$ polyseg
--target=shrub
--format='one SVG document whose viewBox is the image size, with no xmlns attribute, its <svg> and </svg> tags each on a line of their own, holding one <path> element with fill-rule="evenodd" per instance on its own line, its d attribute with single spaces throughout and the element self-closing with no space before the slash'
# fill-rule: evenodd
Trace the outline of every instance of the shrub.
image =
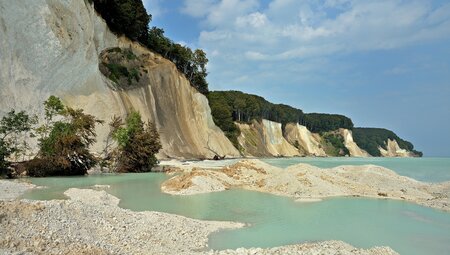
<svg viewBox="0 0 450 255">
<path fill-rule="evenodd" d="M 161 146 L 158 133 L 154 124 L 149 122 L 145 123 L 143 122 L 139 113 L 132 111 L 126 119 L 125 123 L 119 126 L 115 125 L 111 125 L 111 127 L 116 127 L 112 130 L 113 138 L 118 142 L 118 153 L 116 153 L 117 169 L 118 172 L 149 172 L 157 163 L 156 155 L 161 148 Z"/>
<path fill-rule="evenodd" d="M 127 48 L 124 52 L 125 55 L 128 60 L 133 60 L 137 58 L 137 57 L 133 52 L 132 50 L 128 49 Z"/>
<path fill-rule="evenodd" d="M 110 74 L 109 78 L 113 81 L 117 83 L 120 79 L 122 77 L 126 77 L 127 79 L 130 75 L 127 68 L 126 67 L 119 64 L 110 63 L 106 64 L 106 65 L 111 74 Z"/>
<path fill-rule="evenodd" d="M 26 140 L 26 138 L 34 123 L 34 120 L 27 114 L 23 111 L 15 113 L 15 110 L 10 110 L 0 121 L 0 176 L 12 177 L 11 166 L 11 162 L 8 161 L 8 158 L 13 157 L 17 160 L 18 157 L 23 154 L 28 147 Z"/>
<path fill-rule="evenodd" d="M 323 135 L 323 138 L 326 144 L 331 145 L 331 148 L 328 148 L 328 154 L 332 155 L 333 156 L 337 156 L 350 155 L 349 151 L 348 150 L 345 146 L 344 144 L 344 140 L 342 136 L 332 133 L 328 133 Z"/>
<path fill-rule="evenodd" d="M 86 114 L 80 109 L 73 109 L 69 107 L 64 107 L 59 99 L 55 97 L 45 102 L 46 108 L 46 112 L 53 112 L 62 117 L 63 119 L 59 121 L 53 122 L 54 115 L 49 116 L 48 120 L 50 132 L 39 139 L 39 145 L 40 149 L 37 157 L 26 164 L 26 167 L 28 175 L 38 177 L 61 175 L 59 176 L 76 175 L 82 175 L 86 174 L 88 170 L 96 164 L 95 158 L 89 151 L 89 146 L 95 142 L 95 125 L 102 122 L 91 115 Z M 53 111 L 56 105 L 59 110 L 62 104 L 64 110 Z"/>
</svg>

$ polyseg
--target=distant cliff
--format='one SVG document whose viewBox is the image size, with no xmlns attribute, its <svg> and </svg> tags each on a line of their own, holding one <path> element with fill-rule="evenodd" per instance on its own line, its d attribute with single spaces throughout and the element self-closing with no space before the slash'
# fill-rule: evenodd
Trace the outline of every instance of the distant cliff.
<svg viewBox="0 0 450 255">
<path fill-rule="evenodd" d="M 321 142 L 322 139 L 320 135 L 311 133 L 306 127 L 301 125 L 297 123 L 290 123 L 286 125 L 285 131 L 285 135 L 286 139 L 298 149 L 301 155 L 308 156 L 318 156 L 322 157 L 327 155 L 326 154 L 322 147 Z"/>
<path fill-rule="evenodd" d="M 300 156 L 301 154 L 297 149 L 284 138 L 282 131 L 281 123 L 278 123 L 267 120 L 263 120 L 260 122 L 254 121 L 250 124 L 236 124 L 239 128 L 241 132 L 238 140 L 244 156 L 255 156 L 259 157 L 272 156 Z"/>
<path fill-rule="evenodd" d="M 235 157 L 240 155 L 237 150 L 214 123 L 206 97 L 193 88 L 183 74 L 179 72 L 173 63 L 150 51 L 138 44 L 123 37 L 119 38 L 111 32 L 105 22 L 96 12 L 88 1 L 78 0 L 17 0 L 0 2 L 0 98 L 0 116 L 10 109 L 25 110 L 40 115 L 38 106 L 51 94 L 57 95 L 70 106 L 83 108 L 89 113 L 108 122 L 113 115 L 124 117 L 132 109 L 139 111 L 143 117 L 155 123 L 160 134 L 163 148 L 158 157 L 191 158 L 210 158 L 216 154 Z M 128 49 L 143 61 L 138 74 L 141 82 L 128 88 L 120 87 L 110 77 L 106 77 L 99 69 L 100 57 L 104 50 L 112 48 Z M 108 129 L 108 124 L 98 127 L 98 142 L 93 150 L 101 151 Z"/>
<path fill-rule="evenodd" d="M 361 148 L 362 148 L 372 155 L 374 156 L 395 157 L 421 157 L 423 152 L 416 151 L 413 144 L 411 142 L 404 140 L 396 135 L 395 133 L 389 130 L 380 128 L 354 128 L 353 133 L 355 142 L 359 144 Z"/>
<path fill-rule="evenodd" d="M 301 110 L 287 105 L 270 103 L 262 97 L 237 91 L 214 91 L 209 93 L 208 97 L 214 120 L 241 151 L 246 156 L 293 156 L 297 155 L 304 156 L 341 156 L 364 157 L 376 156 L 393 157 L 406 157 L 421 156 L 420 152 L 415 151 L 412 144 L 400 138 L 391 131 L 383 129 L 354 128 L 352 120 L 346 116 L 335 114 L 305 113 Z"/>
</svg>

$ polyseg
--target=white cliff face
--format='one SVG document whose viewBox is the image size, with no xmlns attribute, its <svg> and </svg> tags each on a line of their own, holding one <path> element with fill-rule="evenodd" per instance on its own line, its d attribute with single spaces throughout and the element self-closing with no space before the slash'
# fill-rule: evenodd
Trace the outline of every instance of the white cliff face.
<svg viewBox="0 0 450 255">
<path fill-rule="evenodd" d="M 359 147 L 354 141 L 353 138 L 352 133 L 350 130 L 341 128 L 339 131 L 340 135 L 344 138 L 344 144 L 345 146 L 349 151 L 351 157 L 370 157 L 370 154 L 368 153 L 364 150 L 360 148 Z"/>
<path fill-rule="evenodd" d="M 124 38 L 119 38 L 109 31 L 106 24 L 86 0 L 20 0 L 12 1 L 0 0 L 0 116 L 11 109 L 24 110 L 36 114 L 42 114 L 42 103 L 52 94 L 60 97 L 69 106 L 82 108 L 87 112 L 107 122 L 115 115 L 124 117 L 132 110 L 138 110 L 145 119 L 155 123 L 160 134 L 163 147 L 159 157 L 190 158 L 200 158 L 211 157 L 215 154 L 239 157 L 239 153 L 223 133 L 213 122 L 206 97 L 196 91 L 171 62 Z M 100 73 L 98 66 L 100 52 L 109 47 L 131 47 L 136 55 L 146 54 L 150 83 L 144 87 L 123 91 L 113 90 L 109 80 Z M 106 124 L 97 128 L 98 142 L 93 149 L 98 152 L 102 149 L 104 140 L 109 130 Z"/>
<path fill-rule="evenodd" d="M 283 137 L 281 123 L 278 123 L 263 119 L 261 123 L 254 121 L 250 124 L 237 124 L 241 132 L 240 136 L 237 138 L 244 151 L 244 156 L 255 156 L 259 157 L 268 156 L 300 156 L 300 152 Z"/>
<path fill-rule="evenodd" d="M 282 125 L 283 124 L 263 119 L 262 122 L 264 138 L 264 142 L 268 150 L 271 154 L 275 156 L 279 155 L 288 156 L 300 156 L 299 151 L 292 145 L 283 137 L 282 129 Z"/>
<path fill-rule="evenodd" d="M 393 140 L 388 139 L 387 144 L 387 148 L 386 150 L 381 147 L 377 148 L 379 149 L 382 156 L 385 157 L 414 157 L 414 154 L 411 152 L 404 149 L 401 149 L 396 140 L 395 139 Z"/>
<path fill-rule="evenodd" d="M 288 142 L 293 145 L 298 144 L 300 148 L 299 149 L 303 152 L 305 156 L 326 156 L 325 151 L 321 148 L 320 143 L 320 137 L 316 134 L 311 133 L 306 127 L 299 124 L 290 123 L 285 126 L 285 137 Z"/>
</svg>

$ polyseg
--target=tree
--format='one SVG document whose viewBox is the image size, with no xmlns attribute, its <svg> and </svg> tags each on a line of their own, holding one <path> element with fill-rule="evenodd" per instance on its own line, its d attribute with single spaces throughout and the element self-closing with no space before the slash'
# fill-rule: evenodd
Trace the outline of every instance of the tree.
<svg viewBox="0 0 450 255">
<path fill-rule="evenodd" d="M 46 108 L 46 116 L 51 123 L 48 127 L 50 132 L 39 139 L 39 153 L 35 158 L 26 164 L 26 167 L 28 175 L 37 177 L 48 176 L 84 175 L 92 167 L 96 164 L 96 158 L 89 152 L 89 148 L 96 140 L 95 125 L 103 122 L 90 115 L 84 113 L 82 109 L 73 109 L 62 104 L 59 98 L 51 97 L 44 104 Z M 54 115 L 59 115 L 62 119 L 53 122 Z M 51 111 L 47 116 L 47 108 Z"/>
<path fill-rule="evenodd" d="M 151 19 L 151 15 L 147 14 L 146 10 L 141 0 L 93 0 L 96 11 L 100 13 L 112 31 L 118 34 L 124 34 L 129 38 L 145 44 L 148 36 L 148 26 Z"/>
<path fill-rule="evenodd" d="M 102 172 L 105 167 L 110 169 L 108 170 L 110 170 L 114 168 L 113 164 L 115 163 L 114 160 L 116 157 L 117 152 L 114 148 L 114 132 L 119 129 L 122 125 L 122 120 L 121 118 L 117 116 L 112 116 L 111 120 L 109 123 L 110 131 L 104 141 L 104 146 L 102 151 L 102 155 L 100 159 L 99 164 Z"/>
<path fill-rule="evenodd" d="M 171 50 L 171 46 L 173 43 L 171 40 L 164 36 L 164 30 L 160 28 L 156 27 L 152 27 L 149 31 L 148 33 L 148 37 L 146 45 L 151 49 L 160 54 L 164 57 L 167 58 L 169 53 Z"/>
<path fill-rule="evenodd" d="M 207 73 L 206 68 L 206 66 L 209 60 L 208 59 L 206 56 L 206 54 L 203 50 L 199 49 L 196 49 L 193 56 L 193 61 L 197 71 L 198 71 L 205 74 Z"/>
<path fill-rule="evenodd" d="M 113 133 L 113 138 L 118 142 L 118 151 L 116 160 L 117 162 L 117 172 L 149 172 L 157 163 L 156 155 L 162 147 L 160 142 L 159 135 L 154 124 L 150 122 L 144 123 L 139 112 L 133 111 L 127 117 L 124 124 L 117 126 L 110 125 L 114 128 Z"/>
<path fill-rule="evenodd" d="M 60 99 L 60 98 L 57 97 L 53 95 L 51 95 L 44 103 L 44 109 L 45 115 L 44 117 L 45 121 L 43 124 L 36 128 L 36 133 L 40 136 L 40 140 L 45 139 L 48 135 L 51 130 L 51 128 L 54 123 L 54 118 L 59 115 L 62 115 L 64 111 L 64 106 Z"/>
<path fill-rule="evenodd" d="M 10 167 L 12 163 L 7 160 L 12 156 L 17 160 L 18 156 L 22 153 L 24 153 L 28 146 L 26 140 L 23 138 L 26 137 L 25 133 L 29 132 L 34 122 L 32 118 L 27 114 L 23 111 L 16 113 L 15 110 L 11 110 L 1 119 L 0 124 L 0 175 L 11 175 Z"/>
</svg>

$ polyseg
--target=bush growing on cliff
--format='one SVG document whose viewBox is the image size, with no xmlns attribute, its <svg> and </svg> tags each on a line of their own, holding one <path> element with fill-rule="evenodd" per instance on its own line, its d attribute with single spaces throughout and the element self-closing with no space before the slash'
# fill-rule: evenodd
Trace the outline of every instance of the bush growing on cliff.
<svg viewBox="0 0 450 255">
<path fill-rule="evenodd" d="M 327 133 L 323 135 L 323 137 L 325 144 L 324 148 L 327 154 L 327 155 L 336 156 L 341 156 L 350 155 L 349 151 L 344 144 L 344 138 L 340 135 L 339 135 L 332 133 Z"/>
<path fill-rule="evenodd" d="M 94 166 L 96 162 L 95 157 L 89 152 L 89 148 L 95 141 L 96 134 L 95 129 L 96 124 L 103 123 L 91 115 L 84 113 L 82 109 L 73 109 L 63 105 L 59 98 L 52 96 L 44 103 L 46 114 L 46 123 L 37 129 L 41 135 L 39 142 L 39 153 L 35 158 L 26 164 L 26 169 L 29 176 L 43 177 L 44 176 L 54 176 L 83 175 L 87 173 L 87 170 Z M 56 116 L 60 120 L 53 121 Z"/>
<path fill-rule="evenodd" d="M 118 142 L 118 150 L 116 154 L 117 168 L 117 172 L 149 172 L 157 163 L 156 155 L 162 147 L 160 142 L 159 135 L 154 124 L 150 122 L 144 123 L 139 112 L 132 111 L 126 119 L 124 124 L 117 124 L 118 120 L 115 120 L 116 124 L 109 124 L 112 128 L 112 137 Z"/>
</svg>

